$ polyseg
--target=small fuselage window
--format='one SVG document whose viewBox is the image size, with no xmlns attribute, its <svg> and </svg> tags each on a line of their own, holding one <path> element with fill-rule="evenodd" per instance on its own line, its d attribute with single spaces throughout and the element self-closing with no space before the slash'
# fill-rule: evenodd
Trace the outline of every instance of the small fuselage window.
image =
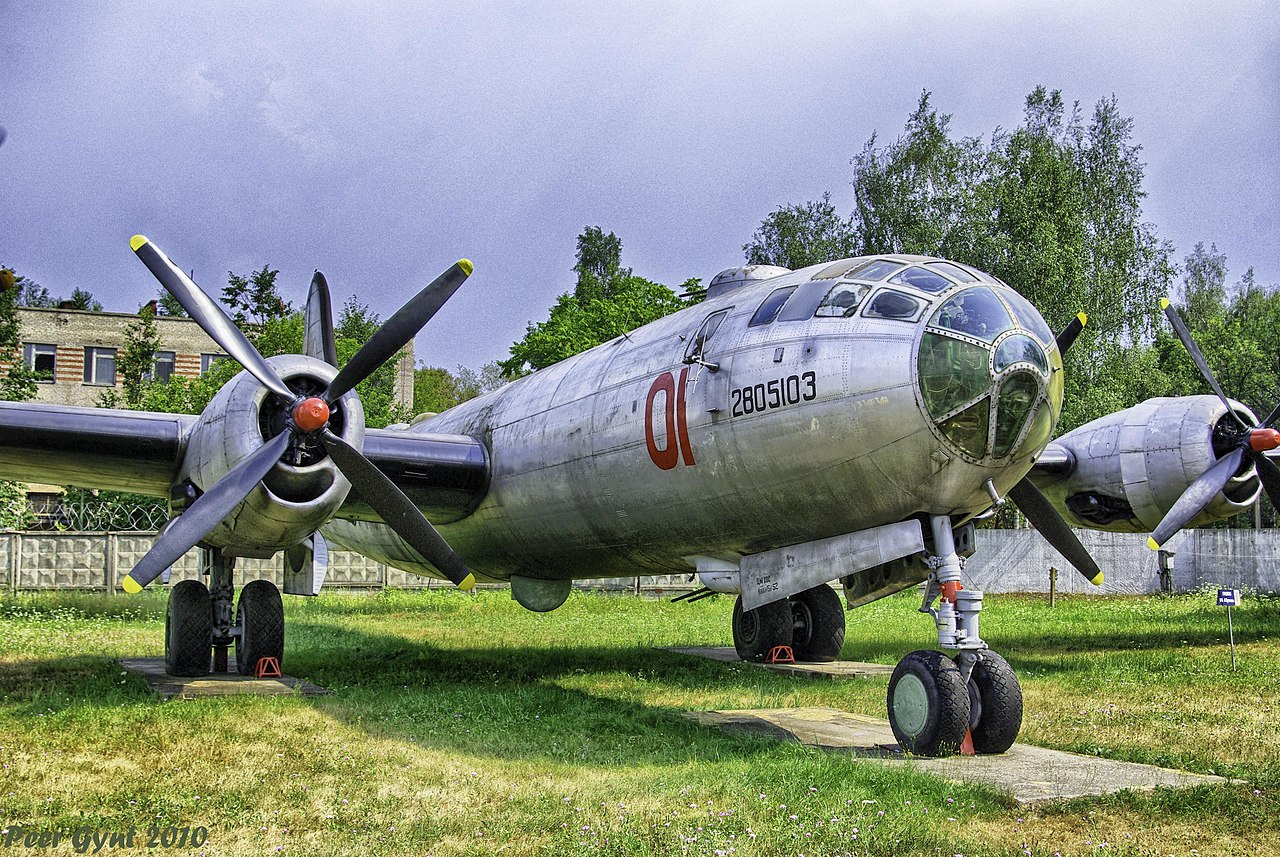
<svg viewBox="0 0 1280 857">
<path fill-rule="evenodd" d="M 954 285 L 952 281 L 937 272 L 921 267 L 912 266 L 906 269 L 892 278 L 889 282 L 893 284 L 910 286 L 931 293 L 941 292 Z"/>
<path fill-rule="evenodd" d="M 790 296 L 797 289 L 796 285 L 777 289 L 770 293 L 751 318 L 748 326 L 758 326 L 772 323 L 776 318 Z"/>
<path fill-rule="evenodd" d="M 866 284 L 841 281 L 832 288 L 819 304 L 815 312 L 816 317 L 846 318 L 853 316 L 872 287 Z"/>
<path fill-rule="evenodd" d="M 873 260 L 857 267 L 846 273 L 848 277 L 856 277 L 861 280 L 876 282 L 881 280 L 904 267 L 903 263 L 886 260 Z"/>
<path fill-rule="evenodd" d="M 917 298 L 900 292 L 886 289 L 877 293 L 862 313 L 864 317 L 911 321 L 917 319 L 925 304 Z"/>
</svg>

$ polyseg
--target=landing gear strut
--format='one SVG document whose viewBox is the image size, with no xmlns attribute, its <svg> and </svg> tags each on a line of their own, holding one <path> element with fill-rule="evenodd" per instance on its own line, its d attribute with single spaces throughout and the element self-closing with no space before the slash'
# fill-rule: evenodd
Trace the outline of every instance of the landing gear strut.
<svg viewBox="0 0 1280 857">
<path fill-rule="evenodd" d="M 837 658 L 843 645 L 845 633 L 845 616 L 839 597 L 831 587 L 823 585 L 799 593 L 789 598 L 769 603 L 752 610 L 744 610 L 740 594 L 736 601 L 733 616 L 733 635 L 736 652 L 742 660 L 762 660 L 775 646 L 791 646 L 798 661 L 829 662 Z"/>
<path fill-rule="evenodd" d="M 234 610 L 234 557 L 224 556 L 221 550 L 200 548 L 200 572 L 209 579 L 208 585 L 199 580 L 186 580 L 175 584 L 170 593 L 166 614 L 165 654 L 166 672 L 171 675 L 189 677 L 228 672 L 228 647 L 235 646 L 237 672 L 252 675 L 260 658 L 273 657 L 282 663 L 284 636 L 283 606 L 279 591 L 271 581 L 255 580 L 243 587 L 238 604 Z"/>
<path fill-rule="evenodd" d="M 1016 676 L 1005 659 L 988 649 L 979 634 L 978 620 L 982 605 L 982 592 L 961 588 L 962 560 L 956 552 L 951 522 L 947 516 L 931 517 L 935 554 L 929 561 L 933 569 L 920 610 L 934 617 L 940 648 L 959 650 L 953 659 L 937 651 L 915 651 L 899 662 L 889 683 L 887 703 L 889 719 L 895 735 L 904 750 L 921 755 L 945 756 L 970 745 L 976 753 L 1000 753 L 1010 749 L 1020 729 L 1022 718 L 1022 693 Z"/>
</svg>

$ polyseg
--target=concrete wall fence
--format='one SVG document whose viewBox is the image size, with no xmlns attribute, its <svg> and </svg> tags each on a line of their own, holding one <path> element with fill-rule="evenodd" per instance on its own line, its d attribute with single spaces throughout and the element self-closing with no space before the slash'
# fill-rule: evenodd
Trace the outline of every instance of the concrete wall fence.
<svg viewBox="0 0 1280 857">
<path fill-rule="evenodd" d="M 153 544 L 154 533 L 0 532 L 0 582 L 8 593 L 70 589 L 118 592 L 120 580 Z M 1280 530 L 1194 530 L 1180 534 L 1168 546 L 1174 553 L 1170 581 L 1173 592 L 1220 586 L 1272 593 L 1280 592 Z M 1051 566 L 1058 568 L 1057 589 L 1064 593 L 1099 592 L 1086 582 L 1033 530 L 979 530 L 976 554 L 966 562 L 966 586 L 990 592 L 1048 592 Z M 1104 572 L 1107 580 L 1101 592 L 1111 594 L 1137 594 L 1161 592 L 1157 554 L 1146 547 L 1145 536 L 1076 531 Z M 370 591 L 385 588 L 422 589 L 449 585 L 390 568 L 356 553 L 333 550 L 325 591 Z M 700 585 L 686 574 L 580 581 L 579 588 L 655 595 L 693 590 Z M 261 577 L 282 583 L 281 559 L 241 560 L 237 565 L 237 582 Z M 197 553 L 193 550 L 174 566 L 171 582 L 197 576 Z"/>
</svg>

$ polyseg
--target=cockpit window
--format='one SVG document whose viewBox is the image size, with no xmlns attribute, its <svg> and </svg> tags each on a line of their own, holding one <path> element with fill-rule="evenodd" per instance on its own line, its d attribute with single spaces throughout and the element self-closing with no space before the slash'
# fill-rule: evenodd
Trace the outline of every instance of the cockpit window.
<svg viewBox="0 0 1280 857">
<path fill-rule="evenodd" d="M 839 282 L 826 295 L 816 309 L 815 316 L 820 317 L 851 317 L 871 289 L 869 285 L 859 283 Z"/>
<path fill-rule="evenodd" d="M 1012 309 L 1019 322 L 1033 333 L 1046 346 L 1055 341 L 1055 337 L 1049 329 L 1040 314 L 1026 298 L 1011 288 L 999 292 Z"/>
<path fill-rule="evenodd" d="M 993 455 L 998 458 L 1008 455 L 1019 436 L 1032 407 L 1040 393 L 1041 382 L 1029 372 L 1016 372 L 1006 378 L 1001 385 L 998 399 L 1000 406 L 996 421 Z"/>
<path fill-rule="evenodd" d="M 1011 328 L 1013 323 L 1005 307 L 990 289 L 983 287 L 967 289 L 947 301 L 935 314 L 930 324 L 935 327 L 951 330 L 991 342 L 1002 332 Z"/>
<path fill-rule="evenodd" d="M 929 267 L 937 270 L 948 275 L 953 279 L 963 284 L 977 282 L 978 278 L 968 271 L 952 262 L 928 262 Z"/>
<path fill-rule="evenodd" d="M 985 397 L 977 403 L 940 424 L 941 430 L 958 448 L 976 458 L 985 457 L 987 446 L 990 415 L 990 399 Z"/>
<path fill-rule="evenodd" d="M 953 286 L 953 282 L 940 274 L 922 267 L 912 267 L 906 269 L 892 278 L 889 283 L 909 286 L 932 293 L 937 293 Z"/>
<path fill-rule="evenodd" d="M 920 313 L 924 306 L 923 302 L 916 298 L 900 292 L 885 289 L 879 292 L 862 313 L 864 317 L 903 320 L 914 320 Z"/>
<path fill-rule="evenodd" d="M 994 371 L 998 373 L 1019 362 L 1027 362 L 1031 363 L 1040 369 L 1043 374 L 1048 374 L 1049 368 L 1044 349 L 1029 337 L 1021 334 L 1016 334 L 1004 340 L 997 348 L 994 361 Z"/>
<path fill-rule="evenodd" d="M 986 348 L 939 334 L 926 332 L 923 337 L 919 358 L 919 379 L 926 407 L 930 415 L 936 418 L 941 417 L 986 391 L 992 383 L 989 367 L 989 352 Z"/>
<path fill-rule="evenodd" d="M 775 290 L 769 294 L 751 318 L 748 326 L 756 326 L 768 324 L 773 322 L 792 293 L 797 289 L 796 285 Z"/>
<path fill-rule="evenodd" d="M 855 277 L 862 280 L 871 281 L 879 281 L 903 267 L 903 263 L 886 260 L 872 260 L 861 265 L 846 273 L 846 277 Z"/>
<path fill-rule="evenodd" d="M 685 354 L 685 362 L 691 362 L 703 356 L 705 352 L 706 344 L 715 334 L 730 310 L 726 309 L 712 314 L 703 322 L 694 338 L 689 344 Z"/>
</svg>

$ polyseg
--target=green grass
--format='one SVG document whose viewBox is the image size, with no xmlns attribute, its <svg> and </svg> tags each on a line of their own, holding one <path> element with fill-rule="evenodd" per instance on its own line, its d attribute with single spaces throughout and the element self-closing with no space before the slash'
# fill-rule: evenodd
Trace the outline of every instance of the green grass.
<svg viewBox="0 0 1280 857">
<path fill-rule="evenodd" d="M 119 657 L 161 654 L 162 594 L 136 598 L 59 594 L 0 599 L 0 823 L 40 830 L 202 825 L 210 831 L 204 854 L 966 854 L 1271 854 L 1280 840 L 1280 603 L 1254 600 L 1235 612 L 1240 669 L 1230 672 L 1224 612 L 1206 594 L 1173 598 L 1067 598 L 1051 611 L 1040 597 L 988 597 L 983 635 L 1019 671 L 1028 705 L 1021 739 L 1046 746 L 1230 776 L 1233 785 L 1084 799 L 1020 809 L 1000 793 L 779 742 L 697 727 L 680 716 L 687 710 L 821 705 L 883 717 L 886 679 L 822 682 L 655 651 L 654 645 L 729 645 L 729 597 L 687 605 L 580 593 L 552 615 L 527 614 L 500 591 L 470 596 L 434 591 L 288 600 L 287 670 L 335 690 L 329 697 L 226 698 L 158 703 L 141 680 L 122 673 Z M 850 613 L 845 658 L 891 663 L 934 642 L 930 620 L 916 612 L 917 596 L 904 594 Z"/>
</svg>

